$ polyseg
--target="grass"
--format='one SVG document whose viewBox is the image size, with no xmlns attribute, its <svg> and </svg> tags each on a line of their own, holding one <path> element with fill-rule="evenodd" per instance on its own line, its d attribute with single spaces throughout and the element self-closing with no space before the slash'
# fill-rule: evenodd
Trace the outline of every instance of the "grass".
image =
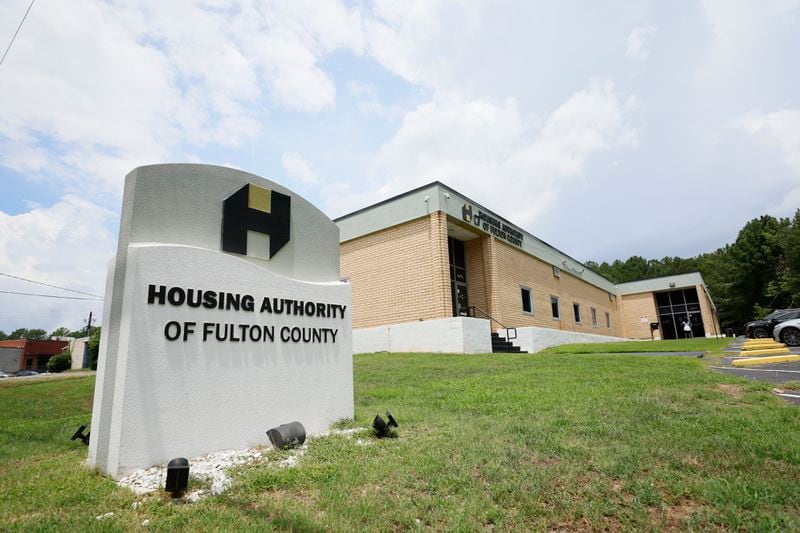
<svg viewBox="0 0 800 533">
<path fill-rule="evenodd" d="M 149 520 L 148 530 L 295 530 L 498 529 L 511 530 L 662 529 L 800 530 L 800 409 L 777 400 L 765 385 L 710 372 L 697 358 L 576 355 L 480 355 L 385 354 L 355 356 L 356 418 L 339 426 L 367 427 L 374 416 L 390 408 L 400 424 L 398 438 L 381 440 L 363 436 L 368 445 L 359 445 L 353 437 L 335 436 L 312 441 L 307 453 L 295 468 L 277 468 L 271 461 L 238 470 L 232 490 L 192 505 L 174 505 L 161 495 L 138 497 L 84 467 L 86 448 L 68 440 L 75 428 L 89 419 L 93 377 L 0 388 L 0 525 L 10 530 L 143 530 L 142 521 Z M 109 511 L 115 514 L 101 522 L 94 518 Z"/>
<path fill-rule="evenodd" d="M 544 354 L 587 354 L 610 353 L 633 353 L 656 352 L 711 351 L 719 351 L 732 342 L 731 338 L 695 338 L 689 339 L 646 341 L 632 341 L 612 343 L 598 343 L 572 344 L 550 347 L 538 353 Z"/>
</svg>

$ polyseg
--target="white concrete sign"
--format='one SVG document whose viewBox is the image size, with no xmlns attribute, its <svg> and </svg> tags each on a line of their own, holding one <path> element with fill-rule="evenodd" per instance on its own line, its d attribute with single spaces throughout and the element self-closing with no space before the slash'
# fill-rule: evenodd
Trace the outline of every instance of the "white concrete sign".
<svg viewBox="0 0 800 533">
<path fill-rule="evenodd" d="M 129 470 L 224 449 L 240 449 L 268 442 L 267 429 L 298 419 L 310 435 L 326 430 L 333 421 L 353 417 L 351 286 L 339 281 L 339 229 L 323 213 L 294 193 L 263 178 L 231 169 L 202 165 L 158 165 L 138 168 L 126 177 L 118 251 L 109 269 L 89 450 L 89 464 L 118 479 Z"/>
</svg>

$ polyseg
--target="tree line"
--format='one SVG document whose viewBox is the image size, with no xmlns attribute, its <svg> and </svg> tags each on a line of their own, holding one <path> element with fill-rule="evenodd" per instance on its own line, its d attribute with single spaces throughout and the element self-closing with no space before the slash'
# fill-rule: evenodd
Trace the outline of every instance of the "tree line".
<svg viewBox="0 0 800 533">
<path fill-rule="evenodd" d="M 80 330 L 76 330 L 72 331 L 65 327 L 60 327 L 48 334 L 46 330 L 35 328 L 31 329 L 25 328 L 19 328 L 7 334 L 0 329 L 0 341 L 5 340 L 25 339 L 30 340 L 45 340 L 54 337 L 66 337 L 81 338 L 90 336 L 98 327 L 91 327 L 89 332 L 84 328 Z"/>
<path fill-rule="evenodd" d="M 65 327 L 60 327 L 56 329 L 49 334 L 44 329 L 32 328 L 34 329 L 20 328 L 7 334 L 0 330 L 0 341 L 5 340 L 27 339 L 28 340 L 45 340 L 55 337 L 68 337 L 79 338 L 90 337 L 87 343 L 89 354 L 89 363 L 92 370 L 96 369 L 99 352 L 99 348 L 101 327 L 93 327 L 72 331 Z"/>
<path fill-rule="evenodd" d="M 611 263 L 587 261 L 585 265 L 615 283 L 620 283 L 655 277 L 674 275 L 699 271 L 704 278 L 718 311 L 722 328 L 732 328 L 739 332 L 745 322 L 760 318 L 774 310 L 800 306 L 800 208 L 789 218 L 777 218 L 766 215 L 751 220 L 744 225 L 734 242 L 711 252 L 689 258 L 667 257 L 660 259 L 648 259 L 638 256 L 631 257 L 624 261 L 616 260 Z"/>
</svg>

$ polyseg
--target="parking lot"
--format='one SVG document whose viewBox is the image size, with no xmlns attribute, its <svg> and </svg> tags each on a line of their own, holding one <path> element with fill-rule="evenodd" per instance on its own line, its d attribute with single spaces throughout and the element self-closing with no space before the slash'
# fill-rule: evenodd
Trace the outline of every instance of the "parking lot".
<svg viewBox="0 0 800 533">
<path fill-rule="evenodd" d="M 784 390 L 778 386 L 790 382 L 800 382 L 800 361 L 759 365 L 742 368 L 733 367 L 731 363 L 739 357 L 730 356 L 722 359 L 721 365 L 710 367 L 714 370 L 723 373 L 735 375 L 743 378 L 778 385 L 776 394 L 791 403 L 800 405 L 800 391 Z M 741 337 L 724 350 L 729 353 L 738 355 L 745 338 Z M 791 353 L 800 354 L 800 348 L 790 348 Z"/>
</svg>

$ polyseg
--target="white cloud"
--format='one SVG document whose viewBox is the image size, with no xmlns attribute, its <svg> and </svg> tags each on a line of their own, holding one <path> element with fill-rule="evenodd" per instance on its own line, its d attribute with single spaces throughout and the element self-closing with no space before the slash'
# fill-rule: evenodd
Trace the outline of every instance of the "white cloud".
<svg viewBox="0 0 800 533">
<path fill-rule="evenodd" d="M 316 111 L 335 106 L 335 84 L 319 66 L 323 56 L 343 47 L 358 53 L 362 47 L 360 15 L 337 2 L 272 4 L 227 2 L 205 5 L 185 0 L 154 3 L 125 2 L 110 4 L 77 0 L 35 11 L 15 45 L 14 53 L 3 66 L 3 83 L 0 87 L 0 153 L 4 165 L 24 174 L 32 172 L 61 181 L 68 179 L 84 188 L 99 187 L 118 194 L 124 173 L 138 165 L 185 158 L 183 146 L 198 149 L 208 144 L 235 146 L 260 132 L 262 107 L 251 105 L 268 93 L 277 107 L 301 111 Z M 45 42 L 48 54 L 40 53 Z"/>
<path fill-rule="evenodd" d="M 776 147 L 782 155 L 787 165 L 800 176 L 800 110 L 786 109 L 769 113 L 751 113 L 737 121 L 738 125 L 750 134 L 754 139 L 764 144 Z"/>
<path fill-rule="evenodd" d="M 305 185 L 309 185 L 317 183 L 319 179 L 309 164 L 303 158 L 299 153 L 284 153 L 281 160 L 283 168 L 289 178 Z"/>
<path fill-rule="evenodd" d="M 621 95 L 610 80 L 594 79 L 583 89 L 575 93 L 549 115 L 542 123 L 521 113 L 515 100 L 510 98 L 501 104 L 485 101 L 442 98 L 421 105 L 406 115 L 398 134 L 381 148 L 375 162 L 373 191 L 382 186 L 379 196 L 389 196 L 434 179 L 441 180 L 471 196 L 482 199 L 489 205 L 504 205 L 503 213 L 519 224 L 528 226 L 549 207 L 567 183 L 576 178 L 589 179 L 586 170 L 592 156 L 612 149 L 635 146 L 638 141 L 637 121 L 640 105 L 635 97 Z M 342 208 L 355 208 L 359 205 L 349 205 Z M 370 203 L 376 200 L 373 192 Z"/>
<path fill-rule="evenodd" d="M 777 150 L 786 165 L 795 176 L 789 183 L 776 205 L 772 206 L 774 210 L 781 214 L 792 213 L 800 206 L 800 110 L 785 109 L 779 111 L 764 113 L 752 112 L 734 123 L 747 132 L 757 142 L 763 145 Z M 786 181 L 776 176 L 771 181 Z"/>
<path fill-rule="evenodd" d="M 657 28 L 651 24 L 633 29 L 628 36 L 625 56 L 631 59 L 639 61 L 645 60 L 649 55 L 649 40 L 657 33 Z"/>
<path fill-rule="evenodd" d="M 95 294 L 103 295 L 106 269 L 114 248 L 116 239 L 107 228 L 108 223 L 116 218 L 115 214 L 85 199 L 72 195 L 67 195 L 50 207 L 38 207 L 18 215 L 9 215 L 0 211 L 0 272 L 14 275 Z M 18 327 L 40 327 L 50 330 L 64 323 L 72 328 L 78 328 L 89 310 L 94 310 L 98 321 L 103 302 L 56 299 L 0 294 L 1 305 L 0 328 L 7 332 Z M 78 295 L 3 278 L 0 282 L 2 290 L 72 296 Z M 28 321 L 16 322 L 8 317 L 19 317 Z"/>
</svg>

